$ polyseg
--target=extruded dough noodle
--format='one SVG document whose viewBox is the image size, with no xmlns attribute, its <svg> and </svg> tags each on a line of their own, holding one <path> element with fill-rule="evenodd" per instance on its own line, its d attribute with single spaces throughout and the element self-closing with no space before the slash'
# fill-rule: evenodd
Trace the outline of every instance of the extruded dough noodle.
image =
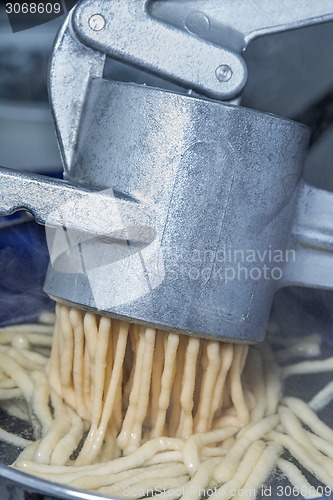
<svg viewBox="0 0 333 500">
<path fill-rule="evenodd" d="M 89 475 L 78 480 L 74 480 L 69 484 L 74 487 L 78 487 L 88 489 L 93 487 L 97 490 L 103 487 L 111 487 L 124 481 L 126 485 L 128 485 L 135 482 L 139 476 L 150 474 L 160 475 L 161 470 L 174 474 L 178 469 L 178 473 L 183 474 L 185 471 L 184 465 L 179 461 L 172 461 L 167 464 L 170 466 L 177 466 L 177 468 L 167 468 L 165 463 L 154 464 L 149 467 L 144 466 L 123 471 L 118 473 L 101 476 L 102 475 Z"/>
<path fill-rule="evenodd" d="M 160 390 L 160 394 L 158 400 L 158 405 L 153 429 L 151 433 L 151 437 L 155 437 L 159 435 L 163 435 L 166 423 L 166 418 L 167 410 L 170 404 L 171 390 L 175 369 L 176 356 L 179 343 L 179 336 L 170 332 L 167 338 L 165 350 L 165 359 L 163 371 L 161 379 Z"/>
<path fill-rule="evenodd" d="M 31 402 L 32 410 L 36 409 L 36 412 L 38 412 L 38 418 L 40 423 L 42 427 L 42 433 L 45 435 L 51 426 L 53 422 L 53 418 L 50 410 L 49 403 L 49 390 L 47 376 L 39 371 L 33 371 L 31 375 L 32 380 L 34 383 L 34 390 Z"/>
<path fill-rule="evenodd" d="M 212 485 L 214 467 L 215 468 L 217 466 L 220 460 L 219 458 L 211 458 L 203 462 L 202 462 L 197 471 L 186 485 L 184 492 L 182 496 L 182 500 L 199 500 L 202 496 L 202 492 L 215 486 L 214 481 Z"/>
<path fill-rule="evenodd" d="M 3 400 L 9 400 L 17 398 L 21 396 L 22 395 L 22 391 L 18 388 L 7 388 L 9 389 L 2 390 L 0 394 L 0 401 Z"/>
<path fill-rule="evenodd" d="M 176 362 L 174 366 L 173 384 L 172 389 L 170 407 L 168 412 L 169 426 L 169 433 L 172 435 L 176 435 L 177 429 L 178 428 L 181 411 L 181 406 L 180 399 L 181 395 L 183 374 L 185 362 L 186 338 L 183 336 L 179 336 L 179 344 L 177 352 Z"/>
<path fill-rule="evenodd" d="M 20 448 L 25 448 L 28 446 L 33 444 L 33 442 L 29 440 L 28 440 L 9 432 L 4 429 L 0 428 L 0 441 L 5 441 L 3 442 L 9 443 Z"/>
<path fill-rule="evenodd" d="M 279 409 L 281 423 L 288 434 L 292 435 L 295 440 L 302 446 L 304 447 L 309 454 L 313 457 L 315 461 L 322 465 L 323 468 L 327 470 L 328 474 L 332 469 L 331 460 L 324 455 L 317 449 L 315 447 L 312 442 L 309 438 L 307 433 L 294 413 L 288 408 L 281 406 Z"/>
<path fill-rule="evenodd" d="M 318 393 L 315 395 L 309 403 L 310 408 L 315 411 L 320 411 L 325 408 L 328 404 L 330 404 L 333 399 L 333 381 L 331 381 Z"/>
<path fill-rule="evenodd" d="M 266 343 L 258 345 L 258 349 L 261 355 L 262 361 L 263 359 L 264 376 L 266 395 L 262 398 L 266 404 L 265 412 L 265 416 L 273 415 L 276 413 L 279 402 L 281 398 L 282 393 L 281 372 L 280 368 L 275 361 L 274 356 L 272 351 Z"/>
<path fill-rule="evenodd" d="M 296 465 L 286 460 L 279 458 L 277 462 L 278 467 L 287 477 L 292 484 L 296 487 L 298 491 L 302 492 L 302 496 L 307 499 L 318 498 L 318 494 L 313 486 L 309 483 L 305 477 Z"/>
<path fill-rule="evenodd" d="M 125 324 L 121 326 L 119 334 L 116 354 L 115 358 L 114 367 L 105 399 L 105 401 L 99 425 L 96 431 L 98 438 L 99 446 L 89 447 L 87 452 L 91 458 L 95 458 L 102 446 L 104 437 L 107 429 L 107 424 L 112 414 L 114 405 L 116 400 L 116 396 L 118 385 L 121 379 L 121 368 L 124 360 L 129 324 Z M 82 449 L 81 456 L 84 452 Z"/>
<path fill-rule="evenodd" d="M 280 433 L 281 432 L 271 431 L 268 436 L 273 441 L 279 443 L 290 452 L 292 456 L 296 458 L 297 461 L 320 481 L 332 488 L 333 488 L 333 477 L 323 469 L 322 465 L 318 463 L 310 453 L 299 443 L 295 440 L 292 436 Z"/>
<path fill-rule="evenodd" d="M 286 397 L 281 401 L 285 404 L 296 414 L 298 415 L 300 420 L 310 428 L 313 432 L 322 437 L 331 443 L 333 443 L 333 430 L 327 425 L 322 421 L 319 418 L 306 403 L 301 400 L 297 398 L 290 397 Z"/>
<path fill-rule="evenodd" d="M 276 427 L 279 422 L 279 416 L 274 415 L 248 426 L 242 436 L 234 442 L 229 452 L 223 459 L 219 465 L 215 470 L 214 477 L 219 482 L 223 482 L 228 481 L 232 478 L 236 471 L 239 463 L 249 446 L 256 441 L 260 439 L 271 430 Z"/>
<path fill-rule="evenodd" d="M 217 491 L 212 495 L 212 499 L 223 498 L 227 500 L 233 496 L 232 491 L 238 491 L 244 485 L 252 471 L 254 466 L 257 462 L 265 449 L 265 445 L 264 441 L 258 440 L 251 444 L 249 448 L 246 452 L 243 458 L 238 462 L 238 466 L 236 471 L 232 478 L 224 482 L 223 486 L 217 489 Z"/>
<path fill-rule="evenodd" d="M 240 424 L 242 426 L 247 424 L 249 420 L 249 412 L 247 407 L 245 401 L 241 379 L 241 375 L 244 367 L 248 350 L 248 345 L 235 345 L 234 350 L 234 356 L 233 363 L 230 370 L 230 393 L 233 404 L 236 411 L 236 418 L 235 422 Z M 221 419 L 221 423 L 225 422 L 231 426 L 235 421 L 226 417 Z"/>
<path fill-rule="evenodd" d="M 154 421 L 155 423 L 158 410 L 159 396 L 161 392 L 161 387 L 164 364 L 164 348 L 165 336 L 161 332 L 157 332 L 155 345 L 154 352 L 154 361 L 152 369 L 151 394 L 151 398 L 150 403 L 151 407 L 144 425 L 152 427 Z"/>
<path fill-rule="evenodd" d="M 78 461 L 80 465 L 86 463 L 85 457 L 90 452 L 94 454 L 92 460 L 96 457 L 97 453 L 94 449 L 92 443 L 97 440 L 96 435 L 102 411 L 103 405 L 104 379 L 107 361 L 106 357 L 107 353 L 107 349 L 111 332 L 111 320 L 108 318 L 101 318 L 99 326 L 98 338 L 96 348 L 95 361 L 92 372 L 94 391 L 94 396 L 92 399 L 92 411 L 90 419 L 91 423 L 91 427 Z M 81 363 L 79 369 L 83 370 Z M 81 391 L 82 389 L 81 383 L 79 387 Z M 82 400 L 79 399 L 80 402 L 82 406 Z"/>
<path fill-rule="evenodd" d="M 220 349 L 219 342 L 215 342 L 206 343 L 207 355 L 207 365 L 202 382 L 199 402 L 196 416 L 194 422 L 195 432 L 206 432 L 210 429 L 211 421 L 213 416 L 211 410 L 213 399 L 213 394 L 217 376 L 218 374 L 221 363 L 220 358 Z"/>
<path fill-rule="evenodd" d="M 281 348 L 277 351 L 275 356 L 277 361 L 283 363 L 290 359 L 297 358 L 313 358 L 321 354 L 321 336 L 318 334 L 310 334 L 312 335 L 301 337 L 279 338 L 274 335 L 272 335 L 270 339 L 274 345 Z"/>
<path fill-rule="evenodd" d="M 220 343 L 221 359 L 221 363 L 219 373 L 218 373 L 214 389 L 213 394 L 211 405 L 211 420 L 210 425 L 212 425 L 212 420 L 215 413 L 219 411 L 223 407 L 223 403 L 222 394 L 223 396 L 225 382 L 233 360 L 233 344 L 228 344 Z"/>
<path fill-rule="evenodd" d="M 118 476 L 113 485 L 101 487 L 96 491 L 112 494 L 120 497 L 126 487 L 132 486 L 133 489 L 150 490 L 148 489 L 154 490 L 164 473 L 166 478 L 172 479 L 178 481 L 172 485 L 175 486 L 179 485 L 179 477 L 182 478 L 186 477 L 186 471 L 184 465 L 180 463 L 173 463 L 166 465 L 158 465 L 154 467 L 138 469 L 136 470 L 135 474 L 127 475 L 122 479 Z"/>
<path fill-rule="evenodd" d="M 238 431 L 237 427 L 226 427 L 220 430 L 216 430 L 209 432 L 196 434 L 189 437 L 184 444 L 183 453 L 183 460 L 185 464 L 190 475 L 194 475 L 200 466 L 201 460 L 200 455 L 204 446 L 208 446 L 220 442 L 224 443 L 231 436 L 235 435 Z"/>
<path fill-rule="evenodd" d="M 264 450 L 261 456 L 255 465 L 252 471 L 244 485 L 242 489 L 243 491 L 238 493 L 235 497 L 236 499 L 245 497 L 243 496 L 255 498 L 257 493 L 258 488 L 263 484 L 276 464 L 279 456 L 282 452 L 282 447 L 277 443 L 273 442 L 269 442 L 267 446 Z"/>
<path fill-rule="evenodd" d="M 198 338 L 190 338 L 187 346 L 185 358 L 185 363 L 182 382 L 182 390 L 180 396 L 181 410 L 179 427 L 176 433 L 176 436 L 186 439 L 193 433 L 193 416 L 192 412 L 194 405 L 195 376 L 200 343 Z"/>
<path fill-rule="evenodd" d="M 60 439 L 69 431 L 71 424 L 69 414 L 68 407 L 64 405 L 62 400 L 56 394 L 52 394 L 51 399 L 55 417 L 48 431 L 41 440 L 34 456 L 34 460 L 39 463 L 51 463 L 51 456 Z"/>
<path fill-rule="evenodd" d="M 70 421 L 70 426 L 67 432 L 62 436 L 54 447 L 51 457 L 50 463 L 57 465 L 63 465 L 69 462 L 73 449 L 75 450 L 79 445 L 81 441 L 84 430 L 84 424 L 80 417 L 70 408 L 68 408 L 69 417 Z"/>
<path fill-rule="evenodd" d="M 252 497 L 274 467 L 279 467 L 294 485 L 304 487 L 305 497 L 312 498 L 307 492 L 311 486 L 297 467 L 280 458 L 286 448 L 300 465 L 325 485 L 333 488 L 333 432 L 303 401 L 290 397 L 282 399 L 281 372 L 268 345 L 252 346 L 231 344 L 159 331 L 96 315 L 57 304 L 56 309 L 56 322 L 49 360 L 45 350 L 50 347 L 50 325 L 46 324 L 0 329 L 0 398 L 10 413 L 10 397 L 23 397 L 33 418 L 38 420 L 40 428 L 33 443 L 0 430 L 0 437 L 24 449 L 13 466 L 29 473 L 50 480 L 108 495 L 131 498 L 154 494 L 159 499 L 199 499 L 203 496 L 226 499 L 247 496 Z M 319 368 L 318 362 L 313 361 L 282 368 L 284 376 Z M 331 360 L 320 361 L 321 370 L 331 370 Z"/>
<path fill-rule="evenodd" d="M 69 317 L 74 334 L 74 342 L 73 365 L 73 382 L 76 400 L 76 406 L 78 414 L 85 418 L 88 416 L 88 412 L 84 395 L 84 330 L 81 315 L 78 310 L 72 309 L 70 312 Z"/>
<path fill-rule="evenodd" d="M 322 452 L 328 457 L 333 458 L 333 444 L 329 442 L 321 437 L 306 430 L 307 434 L 307 435 L 310 440 L 318 450 Z"/>
<path fill-rule="evenodd" d="M 138 403 L 136 409 L 135 420 L 130 434 L 130 438 L 124 451 L 125 454 L 130 453 L 139 447 L 141 442 L 143 422 L 148 408 L 150 388 L 151 384 L 151 377 L 153 362 L 153 358 L 156 333 L 154 329 L 147 328 L 144 335 L 145 337 L 145 349 L 143 359 L 142 375 Z"/>
<path fill-rule="evenodd" d="M 19 363 L 9 355 L 7 356 L 0 352 L 0 361 L 1 369 L 5 372 L 7 376 L 11 378 L 22 392 L 22 393 L 27 401 L 30 402 L 34 389 L 33 383 L 30 377 L 25 370 L 21 367 Z"/>
<path fill-rule="evenodd" d="M 267 394 L 264 375 L 264 370 L 263 361 L 262 357 L 257 349 L 250 349 L 247 362 L 246 371 L 246 379 L 250 378 L 249 379 L 250 383 L 256 403 L 250 414 L 251 422 L 261 421 L 264 416 L 266 411 L 266 394 Z"/>
<path fill-rule="evenodd" d="M 324 372 L 333 371 L 333 356 L 324 360 L 309 361 L 305 361 L 297 363 L 287 366 L 282 369 L 282 377 L 286 378 L 292 375 L 302 374 L 309 373 L 320 373 Z"/>
<path fill-rule="evenodd" d="M 160 437 L 153 439 L 149 442 L 143 444 L 140 449 L 136 450 L 128 456 L 124 456 L 106 463 L 82 466 L 70 465 L 62 466 L 39 464 L 34 461 L 27 459 L 21 460 L 20 456 L 14 465 L 30 473 L 53 481 L 64 482 L 68 484 L 72 481 L 91 475 L 103 476 L 122 472 L 140 467 L 147 463 L 154 455 L 162 451 L 173 450 L 182 450 L 184 444 L 181 439 Z"/>
</svg>

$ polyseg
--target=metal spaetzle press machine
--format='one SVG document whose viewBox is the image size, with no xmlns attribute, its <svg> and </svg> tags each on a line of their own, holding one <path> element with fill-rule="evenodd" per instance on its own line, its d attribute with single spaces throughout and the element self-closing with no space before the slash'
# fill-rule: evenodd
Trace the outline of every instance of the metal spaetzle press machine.
<svg viewBox="0 0 333 500">
<path fill-rule="evenodd" d="M 333 19 L 332 0 L 292 2 L 208 0 L 179 2 L 169 1 L 165 20 L 158 19 L 147 0 L 84 0 L 70 13 L 56 40 L 50 66 L 49 89 L 55 124 L 64 167 L 64 181 L 0 168 L 0 213 L 4 216 L 22 208 L 32 213 L 37 222 L 47 225 L 47 238 L 51 262 L 45 282 L 45 291 L 56 300 L 119 318 L 207 337 L 250 342 L 263 340 L 274 294 L 279 287 L 295 284 L 310 287 L 333 288 L 333 239 L 333 194 L 309 186 L 302 180 L 301 172 L 310 133 L 304 125 L 241 107 L 240 97 L 247 79 L 247 72 L 242 53 L 249 41 L 259 35 L 296 28 Z M 103 71 L 107 55 L 178 84 L 177 91 L 103 79 Z"/>
</svg>

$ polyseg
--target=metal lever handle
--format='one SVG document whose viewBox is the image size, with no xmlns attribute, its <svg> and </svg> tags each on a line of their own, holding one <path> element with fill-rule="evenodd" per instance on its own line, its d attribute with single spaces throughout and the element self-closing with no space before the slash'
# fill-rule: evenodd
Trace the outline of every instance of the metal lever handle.
<svg viewBox="0 0 333 500">
<path fill-rule="evenodd" d="M 292 29 L 333 19 L 333 8 L 331 0 L 293 2 L 283 0 L 277 4 L 269 0 L 258 2 L 226 0 L 221 1 L 209 0 L 180 2 L 175 0 L 152 3 L 152 12 L 158 17 L 152 17 L 149 12 L 149 0 L 86 0 L 78 4 L 73 17 L 73 27 L 79 39 L 86 45 L 105 54 L 139 66 L 211 97 L 219 99 L 230 99 L 240 94 L 246 82 L 247 70 L 240 53 L 252 39 L 260 35 Z M 162 11 L 164 22 L 160 21 Z"/>
<path fill-rule="evenodd" d="M 333 193 L 325 190 L 319 189 L 309 185 L 303 181 L 301 187 L 291 236 L 289 242 L 288 248 L 295 248 L 294 258 L 287 262 L 284 272 L 283 280 L 279 283 L 279 287 L 295 285 L 319 288 L 333 288 L 333 273 L 328 270 L 333 268 Z"/>
<path fill-rule="evenodd" d="M 73 26 L 79 38 L 86 45 L 103 53 L 139 66 L 144 67 L 149 71 L 160 74 L 189 88 L 218 99 L 226 98 L 240 93 L 246 81 L 247 73 L 246 66 L 241 56 L 225 47 L 219 47 L 159 21 L 151 17 L 148 11 L 148 0 L 104 0 L 95 1 L 87 0 L 79 3 L 73 14 Z"/>
<path fill-rule="evenodd" d="M 57 37 L 50 62 L 49 77 L 49 92 L 59 145 L 61 152 L 65 174 L 70 170 L 75 153 L 75 148 L 80 121 L 88 87 L 92 77 L 102 77 L 106 56 L 87 47 L 78 41 L 72 27 L 72 10 L 60 30 Z"/>
<path fill-rule="evenodd" d="M 184 1 L 174 0 L 155 0 L 152 4 L 151 11 L 153 16 L 180 28 L 207 39 L 214 41 L 220 45 L 225 44 L 232 47 L 240 52 L 245 49 L 249 42 L 255 38 L 262 35 L 294 29 L 313 24 L 317 24 L 333 20 L 333 7 L 332 0 L 322 0 L 318 1 L 308 0 L 281 0 L 277 2 L 270 0 L 223 0 L 219 1 L 213 0 L 188 0 Z"/>
<path fill-rule="evenodd" d="M 102 238 L 109 238 L 114 240 L 134 243 L 145 245 L 151 242 L 155 235 L 153 227 L 153 210 L 147 205 L 115 197 L 112 189 L 97 191 L 72 185 L 64 181 L 36 174 L 27 174 L 0 167 L 0 215 L 9 215 L 19 210 L 28 210 L 35 218 L 37 223 L 52 227 L 64 227 L 68 230 L 85 233 Z"/>
</svg>

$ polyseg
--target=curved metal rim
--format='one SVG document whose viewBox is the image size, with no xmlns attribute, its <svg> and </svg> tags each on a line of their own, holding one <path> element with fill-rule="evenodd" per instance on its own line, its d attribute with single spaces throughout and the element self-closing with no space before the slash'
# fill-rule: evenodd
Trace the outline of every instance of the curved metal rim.
<svg viewBox="0 0 333 500">
<path fill-rule="evenodd" d="M 185 94 L 180 91 L 166 89 L 143 84 L 139 84 L 132 82 L 120 82 L 103 78 L 95 78 L 92 80 L 101 80 L 111 85 L 122 87 L 141 88 L 151 91 L 164 94 L 162 95 L 169 94 L 182 97 L 185 100 L 190 102 L 193 101 L 204 104 L 212 104 L 215 106 L 222 106 L 226 108 L 232 109 L 236 112 L 241 114 L 244 113 L 250 113 L 258 117 L 265 117 L 270 118 L 274 122 L 282 125 L 283 123 L 287 126 L 291 125 L 297 127 L 310 131 L 310 128 L 306 125 L 288 118 L 283 117 L 267 112 L 259 111 L 239 105 L 206 97 L 206 96 L 199 97 L 198 93 L 194 95 Z"/>
<path fill-rule="evenodd" d="M 36 477 L 6 465 L 0 464 L 0 477 L 5 478 L 23 488 L 24 489 L 32 490 L 37 493 L 49 495 L 56 498 L 68 500 L 70 499 L 93 500 L 121 500 L 117 497 L 107 497 L 97 494 L 74 488 L 71 488 L 66 485 L 58 483 L 54 483 L 50 481 Z"/>
</svg>

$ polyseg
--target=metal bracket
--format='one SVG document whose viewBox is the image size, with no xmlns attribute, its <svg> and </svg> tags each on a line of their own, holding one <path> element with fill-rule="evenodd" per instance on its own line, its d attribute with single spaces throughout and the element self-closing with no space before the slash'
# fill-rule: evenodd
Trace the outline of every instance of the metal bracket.
<svg viewBox="0 0 333 500">
<path fill-rule="evenodd" d="M 333 288 L 333 273 L 330 271 L 333 266 L 333 193 L 328 191 L 311 186 L 302 181 L 296 209 L 295 217 L 289 241 L 288 247 L 295 249 L 294 259 L 291 259 L 286 265 L 283 280 L 279 283 L 279 287 L 288 286 L 301 286 L 331 289 Z"/>
<path fill-rule="evenodd" d="M 148 11 L 148 0 L 122 0 L 102 1 L 88 0 L 80 3 L 75 10 L 73 18 L 73 26 L 78 36 L 84 44 L 108 55 L 147 69 L 149 71 L 162 75 L 187 87 L 217 99 L 225 99 L 240 93 L 246 81 L 247 73 L 246 66 L 241 56 L 224 47 L 219 47 L 151 17 Z"/>
</svg>

